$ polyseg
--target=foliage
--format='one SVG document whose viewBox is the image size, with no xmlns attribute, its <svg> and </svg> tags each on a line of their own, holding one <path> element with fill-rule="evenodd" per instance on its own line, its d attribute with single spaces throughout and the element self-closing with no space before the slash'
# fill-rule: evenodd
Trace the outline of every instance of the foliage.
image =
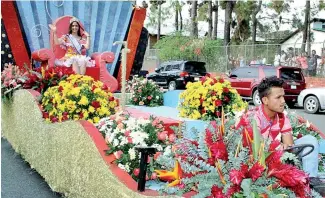
<svg viewBox="0 0 325 198">
<path fill-rule="evenodd" d="M 87 120 L 92 123 L 97 123 L 101 118 L 109 116 L 115 113 L 115 107 L 117 106 L 117 102 L 111 93 L 106 85 L 99 81 L 96 81 L 92 78 L 88 76 L 78 75 L 70 75 L 67 79 L 60 82 L 57 86 L 51 87 L 44 93 L 41 105 L 43 109 L 43 116 L 47 121 L 52 122 L 61 122 L 69 119 L 78 120 L 82 119 Z"/>
<path fill-rule="evenodd" d="M 159 28 L 158 27 L 158 23 L 159 17 L 158 7 L 159 5 L 162 6 L 167 1 L 158 0 L 156 1 L 150 1 L 150 12 L 148 16 L 149 21 L 148 22 L 148 26 L 152 27 L 155 29 Z M 161 21 L 162 26 L 166 26 L 163 22 L 170 18 L 170 12 L 169 7 L 165 7 L 161 9 L 161 15 L 160 13 Z"/>
<path fill-rule="evenodd" d="M 186 85 L 186 90 L 180 94 L 180 100 L 181 102 L 179 108 L 180 112 L 180 116 L 193 119 L 213 120 L 221 116 L 222 108 L 225 113 L 229 113 L 231 114 L 236 111 L 239 111 L 245 108 L 247 104 L 243 102 L 236 89 L 232 88 L 229 81 L 225 80 L 221 78 L 215 78 L 203 77 L 200 81 L 192 83 L 191 82 Z"/>
<path fill-rule="evenodd" d="M 26 80 L 26 78 L 23 73 L 18 66 L 12 65 L 11 63 L 7 65 L 2 72 L 1 77 L 1 93 L 2 99 L 5 99 L 10 100 L 12 97 L 15 90 L 21 89 L 23 84 Z"/>
<path fill-rule="evenodd" d="M 130 103 L 134 105 L 138 105 L 143 106 L 143 105 L 152 107 L 156 106 L 160 106 L 163 105 L 163 94 L 162 89 L 151 80 L 148 80 L 142 77 L 140 77 L 134 76 L 132 80 L 128 81 L 127 86 L 127 90 L 132 94 Z"/>
<path fill-rule="evenodd" d="M 248 146 L 242 146 L 243 140 L 248 137 L 238 130 L 226 126 L 224 131 L 219 129 L 223 128 L 216 121 L 212 121 L 209 126 L 202 135 L 193 140 L 189 140 L 184 138 L 177 140 L 173 150 L 173 154 L 159 157 L 158 161 L 162 162 L 171 161 L 175 161 L 179 164 L 178 177 L 174 177 L 167 187 L 160 190 L 168 193 L 175 192 L 180 195 L 193 189 L 198 194 L 193 197 L 207 197 L 211 198 L 220 197 L 278 197 L 285 194 L 291 197 L 308 197 L 311 193 L 308 181 L 308 175 L 296 167 L 292 165 L 285 164 L 281 159 L 283 152 L 274 150 L 280 143 L 277 141 L 266 140 L 266 141 L 259 140 L 259 132 L 255 126 L 252 132 L 254 135 Z M 166 179 L 164 172 L 157 170 L 159 179 Z"/>
<path fill-rule="evenodd" d="M 223 42 L 220 40 L 213 40 L 205 38 L 203 39 L 195 39 L 188 37 L 183 36 L 179 33 L 173 34 L 175 35 L 166 36 L 158 41 L 155 46 L 155 48 L 159 49 L 159 59 L 163 61 L 174 60 L 178 60 L 201 61 L 206 62 L 206 67 L 208 71 L 223 71 L 223 68 L 225 68 L 226 60 L 226 55 L 225 50 L 223 46 Z"/>
<path fill-rule="evenodd" d="M 160 154 L 160 153 L 165 151 L 168 144 L 173 143 L 175 139 L 175 135 L 168 135 L 167 131 L 164 131 L 163 122 L 153 117 L 146 119 L 141 118 L 137 119 L 130 116 L 122 112 L 120 112 L 110 117 L 101 119 L 99 123 L 96 126 L 103 136 L 104 137 L 109 148 L 106 152 L 107 155 L 115 154 L 114 155 L 116 159 L 115 162 L 119 167 L 130 174 L 136 180 L 138 180 L 140 155 L 136 149 L 136 147 L 142 147 L 151 146 L 156 148 L 157 152 L 154 157 L 155 160 Z M 159 168 L 160 166 L 150 156 L 148 167 L 148 172 L 147 179 L 156 179 L 156 173 L 153 173 L 154 168 Z M 166 149 L 170 149 L 170 145 L 169 147 Z"/>
<path fill-rule="evenodd" d="M 61 81 L 66 79 L 66 78 L 71 75 L 75 73 L 70 69 L 72 68 L 62 67 L 50 67 L 46 66 L 48 67 L 42 67 L 36 68 L 33 70 L 28 70 L 27 74 L 26 75 L 28 79 L 24 84 L 23 87 L 26 89 L 33 89 L 41 93 L 42 94 L 50 87 L 58 85 Z"/>
<path fill-rule="evenodd" d="M 292 125 L 293 136 L 294 140 L 298 139 L 306 135 L 311 135 L 315 137 L 319 140 L 322 139 L 319 133 L 320 133 L 307 119 L 307 121 L 303 119 L 296 114 L 291 112 L 291 113 L 288 114 L 288 118 L 290 119 L 291 127 Z M 319 158 L 319 172 L 324 172 L 325 170 L 325 155 L 321 155 L 320 153 Z"/>
</svg>

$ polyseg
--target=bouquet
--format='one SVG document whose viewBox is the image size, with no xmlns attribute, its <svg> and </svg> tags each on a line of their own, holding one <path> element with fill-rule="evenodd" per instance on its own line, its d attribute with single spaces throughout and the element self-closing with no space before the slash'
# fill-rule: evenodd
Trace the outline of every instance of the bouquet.
<svg viewBox="0 0 325 198">
<path fill-rule="evenodd" d="M 158 178 L 169 182 L 169 185 L 161 189 L 162 192 L 182 194 L 192 190 L 198 192 L 194 197 L 222 198 L 229 197 L 278 197 L 285 194 L 289 197 L 304 197 L 319 196 L 318 193 L 310 189 L 309 184 L 308 175 L 304 172 L 293 165 L 286 164 L 285 153 L 280 150 L 274 150 L 279 146 L 280 142 L 267 140 L 266 142 L 262 140 L 256 126 L 253 129 L 253 137 L 250 136 L 245 128 L 246 133 L 242 134 L 241 130 L 234 130 L 232 121 L 224 124 L 217 121 L 212 121 L 209 126 L 203 134 L 199 135 L 197 139 L 191 140 L 182 138 L 176 141 L 173 149 L 174 153 L 160 156 L 157 160 L 160 164 L 165 166 L 167 170 L 155 170 L 158 174 Z M 247 139 L 250 144 L 245 147 L 243 145 L 243 139 Z M 175 167 L 170 167 L 170 161 L 175 161 Z"/>
<path fill-rule="evenodd" d="M 41 104 L 43 108 L 43 116 L 47 121 L 54 122 L 59 122 L 64 121 L 69 119 L 78 120 L 82 119 L 87 120 L 92 123 L 97 123 L 100 119 L 111 115 L 115 113 L 115 107 L 117 106 L 117 102 L 111 93 L 106 85 L 99 81 L 95 81 L 92 77 L 88 76 L 78 75 L 70 75 L 67 79 L 62 81 L 56 86 L 48 88 L 45 92 L 43 96 Z"/>
<path fill-rule="evenodd" d="M 167 131 L 164 131 L 163 122 L 153 117 L 146 119 L 141 118 L 137 119 L 130 116 L 122 112 L 120 112 L 108 118 L 104 118 L 96 125 L 98 129 L 102 134 L 110 148 L 105 152 L 109 155 L 113 153 L 116 158 L 115 163 L 122 169 L 130 174 L 136 180 L 138 180 L 140 159 L 139 154 L 135 148 L 137 146 L 151 146 L 156 148 L 157 152 L 154 157 L 150 157 L 148 161 L 149 165 L 148 166 L 147 179 L 156 179 L 156 174 L 153 170 L 160 167 L 154 160 L 163 152 L 171 149 L 171 146 L 167 146 L 175 141 L 175 134 L 168 135 Z"/>
<path fill-rule="evenodd" d="M 42 94 L 50 87 L 58 85 L 60 81 L 65 80 L 66 78 L 74 73 L 70 68 L 64 67 L 40 67 L 33 70 L 29 70 L 25 76 L 29 79 L 24 83 L 23 87 L 26 89 L 32 89 L 36 90 Z"/>
<path fill-rule="evenodd" d="M 163 94 L 162 89 L 151 80 L 148 80 L 144 78 L 139 78 L 135 75 L 132 80 L 128 81 L 127 88 L 127 89 L 132 95 L 130 103 L 134 105 L 136 105 L 143 106 L 143 105 L 152 107 L 156 106 L 160 106 L 163 105 Z"/>
<path fill-rule="evenodd" d="M 181 102 L 179 106 L 180 116 L 183 117 L 193 119 L 213 120 L 216 118 L 221 117 L 222 108 L 225 113 L 233 114 L 234 112 L 242 110 L 246 108 L 247 104 L 243 102 L 240 96 L 235 89 L 231 87 L 230 82 L 221 78 L 217 78 L 203 77 L 200 81 L 192 83 L 190 82 L 186 85 L 186 89 L 180 96 L 180 100 Z"/>
<path fill-rule="evenodd" d="M 14 91 L 22 88 L 22 84 L 26 81 L 26 78 L 23 73 L 18 66 L 12 65 L 11 63 L 7 65 L 9 66 L 5 66 L 4 70 L 2 71 L 1 78 L 1 90 L 2 98 L 5 99 L 11 99 L 12 96 Z"/>
</svg>

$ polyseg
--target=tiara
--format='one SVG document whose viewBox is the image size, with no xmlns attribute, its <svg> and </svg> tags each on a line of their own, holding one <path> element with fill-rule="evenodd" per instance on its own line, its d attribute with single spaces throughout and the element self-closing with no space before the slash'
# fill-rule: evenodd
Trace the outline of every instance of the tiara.
<svg viewBox="0 0 325 198">
<path fill-rule="evenodd" d="M 72 17 L 70 20 L 70 24 L 73 22 L 78 22 L 79 24 L 79 20 L 75 17 Z"/>
</svg>

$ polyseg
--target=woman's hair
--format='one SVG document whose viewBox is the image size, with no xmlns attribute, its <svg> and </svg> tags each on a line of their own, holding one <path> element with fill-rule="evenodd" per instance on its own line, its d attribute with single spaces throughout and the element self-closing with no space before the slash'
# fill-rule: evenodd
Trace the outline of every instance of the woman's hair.
<svg viewBox="0 0 325 198">
<path fill-rule="evenodd" d="M 72 32 L 72 27 L 73 23 L 77 23 L 79 27 L 77 34 L 77 35 L 81 37 L 81 29 L 80 31 L 81 27 L 79 23 L 80 22 L 75 21 L 74 21 L 70 23 L 69 28 L 69 34 L 73 33 Z"/>
</svg>

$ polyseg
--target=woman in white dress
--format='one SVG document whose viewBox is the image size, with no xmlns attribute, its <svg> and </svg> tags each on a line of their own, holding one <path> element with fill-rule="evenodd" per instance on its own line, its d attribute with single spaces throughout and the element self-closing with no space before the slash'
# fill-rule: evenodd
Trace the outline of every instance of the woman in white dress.
<svg viewBox="0 0 325 198">
<path fill-rule="evenodd" d="M 51 24 L 49 26 L 54 34 L 54 43 L 61 46 L 62 48 L 66 50 L 65 56 L 60 59 L 55 60 L 55 65 L 70 67 L 72 66 L 73 71 L 77 74 L 84 75 L 86 71 L 86 67 L 94 67 L 95 65 L 94 61 L 83 53 L 85 50 L 89 49 L 90 41 L 90 35 L 85 31 L 83 31 L 83 35 L 81 35 L 79 20 L 74 17 L 70 19 L 69 34 L 64 35 L 60 38 L 57 38 L 56 31 L 56 27 Z M 82 37 L 85 36 L 86 38 Z"/>
</svg>

